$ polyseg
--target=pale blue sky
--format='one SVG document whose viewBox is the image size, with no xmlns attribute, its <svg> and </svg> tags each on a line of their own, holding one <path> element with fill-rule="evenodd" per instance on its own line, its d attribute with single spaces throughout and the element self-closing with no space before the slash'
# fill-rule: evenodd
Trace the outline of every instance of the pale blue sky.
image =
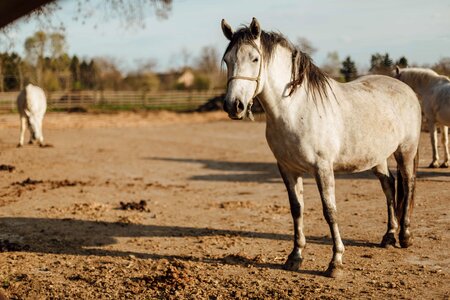
<svg viewBox="0 0 450 300">
<path fill-rule="evenodd" d="M 196 57 L 203 46 L 215 46 L 221 54 L 227 43 L 220 30 L 220 21 L 224 17 L 234 28 L 241 24 L 248 24 L 253 16 L 257 17 L 263 29 L 280 31 L 294 42 L 301 36 L 307 38 L 318 50 L 313 59 L 321 66 L 328 52 L 337 51 L 342 61 L 348 54 L 355 60 L 359 68 L 368 68 L 371 54 L 388 52 L 392 58 L 397 59 L 404 54 L 411 63 L 424 64 L 432 64 L 441 58 L 450 56 L 450 0 L 444 0 L 302 0 L 298 1 L 290 0 L 265 1 L 261 0 L 174 0 L 172 11 L 167 20 L 160 20 L 148 12 L 145 28 L 136 27 L 124 28 L 118 19 L 104 19 L 102 13 L 97 13 L 83 25 L 80 21 L 72 20 L 77 11 L 73 1 L 59 1 L 62 9 L 56 12 L 53 18 L 55 23 L 62 21 L 65 25 L 70 54 L 76 54 L 82 57 L 108 56 L 116 58 L 124 70 L 134 69 L 137 60 L 151 58 L 157 60 L 159 71 L 182 64 L 179 54 L 184 47 Z M 32 20 L 18 22 L 13 34 L 16 51 L 23 52 L 23 41 L 40 26 Z"/>
</svg>

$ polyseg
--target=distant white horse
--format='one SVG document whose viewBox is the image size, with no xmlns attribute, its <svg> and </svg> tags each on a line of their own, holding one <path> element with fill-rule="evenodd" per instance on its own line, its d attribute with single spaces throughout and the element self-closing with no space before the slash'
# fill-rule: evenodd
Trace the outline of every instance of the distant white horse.
<svg viewBox="0 0 450 300">
<path fill-rule="evenodd" d="M 387 230 L 381 244 L 387 247 L 396 243 L 395 234 L 400 222 L 399 240 L 402 247 L 408 247 L 411 243 L 410 220 L 413 204 L 417 161 L 416 156 L 419 142 L 421 121 L 421 108 L 414 91 L 407 85 L 393 78 L 385 76 L 367 76 L 349 83 L 338 83 L 315 66 L 307 55 L 299 51 L 280 34 L 262 31 L 255 17 L 249 27 L 242 27 L 236 32 L 222 19 L 222 31 L 230 42 L 223 57 L 228 69 L 228 86 L 224 101 L 224 109 L 232 119 L 242 119 L 249 115 L 252 99 L 257 96 L 266 114 L 266 139 L 277 161 L 280 172 L 287 189 L 294 225 L 294 247 L 285 264 L 286 269 L 297 270 L 303 260 L 302 253 L 306 243 L 303 231 L 303 174 L 308 173 L 314 175 L 321 197 L 324 216 L 330 228 L 333 241 L 333 257 L 326 273 L 335 278 L 342 272 L 342 259 L 344 247 L 338 230 L 334 172 L 360 172 L 371 168 L 380 181 L 387 200 L 388 215 Z M 398 165 L 397 199 L 395 202 L 395 179 L 388 168 L 387 159 L 393 153 Z"/>
<path fill-rule="evenodd" d="M 418 68 L 409 68 L 401 69 L 396 66 L 396 77 L 410 86 L 419 96 L 421 100 L 423 112 L 427 120 L 430 134 L 433 154 L 433 159 L 429 167 L 434 168 L 449 168 L 448 132 L 448 126 L 450 126 L 450 78 L 440 75 L 430 69 Z M 439 124 L 441 127 L 442 141 L 445 152 L 444 161 L 440 166 L 439 163 L 437 128 Z"/>
<path fill-rule="evenodd" d="M 25 128 L 28 127 L 30 134 L 30 139 L 29 143 L 32 144 L 35 139 L 39 142 L 40 146 L 44 146 L 44 139 L 42 129 L 42 123 L 46 111 L 47 105 L 45 93 L 40 87 L 30 84 L 28 84 L 19 94 L 17 100 L 17 106 L 20 117 L 20 137 L 18 147 L 23 146 L 24 142 Z"/>
</svg>

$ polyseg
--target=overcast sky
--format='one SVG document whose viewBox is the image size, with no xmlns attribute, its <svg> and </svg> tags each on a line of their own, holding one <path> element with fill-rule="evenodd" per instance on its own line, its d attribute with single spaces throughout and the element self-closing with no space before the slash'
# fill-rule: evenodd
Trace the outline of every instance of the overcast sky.
<svg viewBox="0 0 450 300">
<path fill-rule="evenodd" d="M 156 60 L 158 71 L 178 66 L 183 62 L 180 57 L 181 49 L 186 48 L 195 58 L 203 46 L 215 46 L 221 54 L 227 43 L 220 30 L 220 22 L 223 17 L 235 28 L 241 24 L 248 24 L 254 15 L 259 20 L 263 30 L 273 30 L 281 32 L 294 42 L 300 37 L 306 37 L 318 50 L 313 57 L 318 66 L 322 64 L 328 52 L 337 51 L 342 61 L 347 55 L 354 59 L 360 69 L 368 68 L 371 54 L 388 52 L 394 60 L 406 55 L 410 63 L 431 64 L 444 57 L 450 57 L 450 0 L 444 0 L 303 0 L 299 1 L 289 0 L 229 0 L 225 1 L 209 0 L 174 0 L 172 9 L 167 20 L 158 19 L 153 13 L 148 13 L 145 22 L 145 28 L 137 27 L 126 28 L 121 20 L 112 18 L 105 19 L 103 14 L 97 12 L 83 24 L 73 18 L 77 15 L 75 1 L 64 0 L 59 2 L 62 9 L 57 11 L 52 18 L 55 25 L 62 21 L 65 25 L 69 53 L 84 57 L 106 56 L 116 58 L 123 70 L 130 70 L 136 67 L 136 61 L 152 58 Z M 15 45 L 13 50 L 23 54 L 24 39 L 41 26 L 33 20 L 24 21 L 20 19 L 12 33 Z"/>
</svg>

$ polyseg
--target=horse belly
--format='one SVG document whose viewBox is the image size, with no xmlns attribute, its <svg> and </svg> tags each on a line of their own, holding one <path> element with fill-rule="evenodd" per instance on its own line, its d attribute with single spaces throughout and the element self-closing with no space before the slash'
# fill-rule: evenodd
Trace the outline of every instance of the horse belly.
<svg viewBox="0 0 450 300">
<path fill-rule="evenodd" d="M 448 107 L 442 108 L 441 110 L 436 113 L 436 121 L 440 124 L 446 126 L 450 126 L 450 106 Z"/>
<path fill-rule="evenodd" d="M 370 157 L 366 156 L 355 157 L 351 157 L 351 159 L 345 160 L 339 160 L 334 163 L 333 168 L 335 172 L 354 173 L 365 171 L 370 169 L 379 164 L 388 157 L 379 156 L 375 157 L 375 156 Z"/>
<path fill-rule="evenodd" d="M 334 170 L 337 172 L 347 172 L 351 173 L 364 171 L 370 169 L 386 160 L 391 154 L 395 152 L 398 147 L 400 138 L 398 133 L 394 129 L 387 134 L 377 133 L 375 129 L 371 134 L 363 136 L 358 136 L 354 137 L 344 145 L 342 145 L 339 155 L 335 158 L 334 165 Z"/>
</svg>

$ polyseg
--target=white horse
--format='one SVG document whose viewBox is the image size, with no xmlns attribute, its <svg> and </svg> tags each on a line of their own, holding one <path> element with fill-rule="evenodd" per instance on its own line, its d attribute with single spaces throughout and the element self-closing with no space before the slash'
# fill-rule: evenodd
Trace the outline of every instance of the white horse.
<svg viewBox="0 0 450 300">
<path fill-rule="evenodd" d="M 449 168 L 448 127 L 450 125 L 450 79 L 446 76 L 439 75 L 431 69 L 417 68 L 409 68 L 401 69 L 396 66 L 396 78 L 406 83 L 418 94 L 422 104 L 423 112 L 427 120 L 429 130 L 431 138 L 431 142 L 433 155 L 433 159 L 429 167 L 432 168 Z M 445 153 L 443 164 L 439 165 L 439 160 L 437 136 L 437 125 L 441 126 L 442 141 Z"/>
<path fill-rule="evenodd" d="M 303 174 L 308 173 L 314 175 L 320 194 L 325 218 L 330 228 L 333 241 L 333 256 L 326 274 L 334 278 L 342 272 L 342 259 L 344 247 L 338 230 L 334 172 L 357 172 L 372 169 L 380 181 L 387 200 L 388 226 L 381 244 L 386 247 L 396 244 L 395 235 L 400 221 L 399 241 L 402 248 L 411 245 L 410 220 L 415 190 L 416 158 L 420 136 L 421 114 L 420 104 L 413 90 L 404 83 L 386 76 L 366 76 L 350 83 L 339 83 L 330 78 L 314 65 L 309 57 L 296 49 L 281 34 L 263 31 L 254 17 L 249 27 L 243 27 L 234 33 L 226 21 L 222 19 L 222 29 L 225 36 L 230 42 L 223 57 L 228 69 L 228 86 L 224 101 L 224 109 L 232 119 L 242 119 L 249 114 L 253 98 L 257 96 L 266 114 L 266 139 L 277 161 L 280 172 L 287 189 L 294 226 L 294 246 L 285 264 L 285 268 L 296 271 L 303 261 L 302 254 L 306 242 L 303 230 Z M 397 202 L 395 198 L 395 179 L 388 168 L 387 159 L 393 153 L 398 165 Z"/>
<path fill-rule="evenodd" d="M 44 141 L 42 129 L 42 123 L 46 111 L 47 105 L 45 93 L 40 87 L 30 84 L 28 84 L 19 94 L 17 100 L 17 106 L 20 117 L 20 135 L 18 147 L 23 146 L 24 142 L 25 129 L 27 125 L 30 132 L 30 138 L 29 143 L 32 144 L 34 140 L 38 141 L 40 146 L 44 146 Z"/>
</svg>

